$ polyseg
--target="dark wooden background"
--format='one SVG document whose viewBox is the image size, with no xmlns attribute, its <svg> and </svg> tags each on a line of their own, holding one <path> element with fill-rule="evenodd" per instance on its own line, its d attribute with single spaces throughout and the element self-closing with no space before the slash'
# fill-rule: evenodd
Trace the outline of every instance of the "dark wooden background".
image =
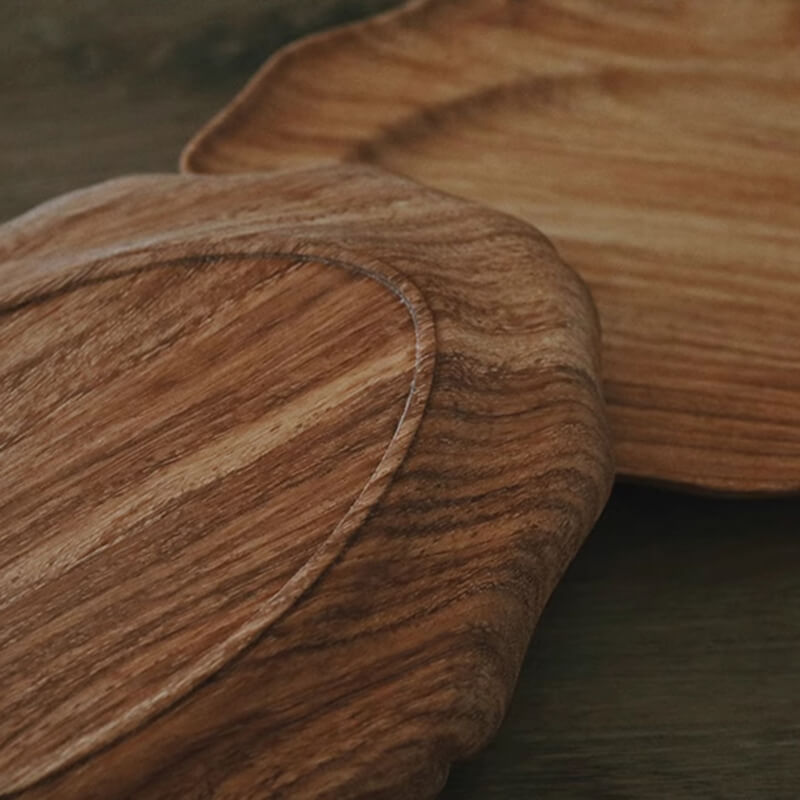
<svg viewBox="0 0 800 800">
<path fill-rule="evenodd" d="M 705 499 L 646 488 L 619 486 L 603 518 L 547 608 L 532 644 L 508 718 L 493 744 L 475 760 L 454 769 L 445 798 L 794 798 L 800 796 L 800 501 Z M 395 4 L 390 0 L 47 0 L 0 0 L 0 219 L 8 218 L 55 194 L 121 173 L 174 170 L 179 150 L 191 133 L 226 101 L 270 52 L 292 37 Z"/>
</svg>

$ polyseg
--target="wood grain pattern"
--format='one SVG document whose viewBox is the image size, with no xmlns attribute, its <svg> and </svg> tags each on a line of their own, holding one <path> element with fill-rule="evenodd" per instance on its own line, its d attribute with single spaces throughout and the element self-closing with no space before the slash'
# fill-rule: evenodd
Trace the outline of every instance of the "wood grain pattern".
<svg viewBox="0 0 800 800">
<path fill-rule="evenodd" d="M 119 180 L 55 201 L 0 229 L 0 389 L 4 410 L 0 485 L 2 489 L 0 795 L 29 798 L 431 796 L 442 786 L 450 762 L 480 748 L 501 720 L 532 628 L 547 597 L 605 502 L 613 472 L 598 382 L 598 330 L 586 289 L 542 237 L 521 222 L 365 168 L 332 168 L 303 173 L 221 178 L 158 176 Z"/>
<path fill-rule="evenodd" d="M 424 0 L 364 23 L 292 46 L 270 61 L 236 100 L 199 134 L 184 152 L 183 167 L 192 172 L 224 172 L 304 165 L 329 159 L 374 163 L 517 215 L 540 227 L 590 284 L 600 312 L 604 335 L 605 386 L 621 475 L 702 489 L 750 493 L 790 492 L 800 490 L 800 323 L 796 312 L 800 299 L 800 5 L 794 0 L 620 0 L 610 3 L 599 0 Z"/>
<path fill-rule="evenodd" d="M 5 727 L 21 732 L 0 755 L 0 771 L 15 781 L 15 755 L 26 753 L 19 778 L 30 780 L 130 729 L 215 671 L 284 608 L 326 562 L 311 555 L 334 552 L 333 544 L 354 530 L 377 493 L 371 483 L 397 464 L 420 415 L 403 415 L 415 374 L 415 335 L 411 317 L 398 298 L 373 279 L 320 263 L 275 258 L 188 259 L 132 271 L 115 259 L 88 283 L 8 310 L 0 323 L 4 404 L 0 515 L 7 521 L 0 537 L 3 594 L 0 669 L 10 701 L 3 706 Z"/>
</svg>

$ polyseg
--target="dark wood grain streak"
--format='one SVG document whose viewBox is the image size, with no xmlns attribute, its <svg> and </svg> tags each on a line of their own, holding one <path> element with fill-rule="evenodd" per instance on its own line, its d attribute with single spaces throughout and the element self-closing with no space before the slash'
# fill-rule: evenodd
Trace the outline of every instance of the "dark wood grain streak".
<svg viewBox="0 0 800 800">
<path fill-rule="evenodd" d="M 759 494 L 800 491 L 800 325 L 796 311 L 800 298 L 800 7 L 795 0 L 715 0 L 711 2 L 548 0 L 542 2 L 425 0 L 349 28 L 290 46 L 269 61 L 245 89 L 186 148 L 182 163 L 188 171 L 216 173 L 301 166 L 332 160 L 369 162 L 514 214 L 540 227 L 589 283 L 600 312 L 604 336 L 605 389 L 621 475 L 704 490 Z"/>
<path fill-rule="evenodd" d="M 341 167 L 307 172 L 218 178 L 157 176 L 118 180 L 54 202 L 0 228 L 0 393 L 8 409 L 0 475 L 5 505 L 0 577 L 1 669 L 10 679 L 0 696 L 2 796 L 78 798 L 434 796 L 453 762 L 480 748 L 501 721 L 533 626 L 548 596 L 605 502 L 613 471 L 599 385 L 598 329 L 587 290 L 540 235 L 521 222 L 373 170 Z"/>
</svg>

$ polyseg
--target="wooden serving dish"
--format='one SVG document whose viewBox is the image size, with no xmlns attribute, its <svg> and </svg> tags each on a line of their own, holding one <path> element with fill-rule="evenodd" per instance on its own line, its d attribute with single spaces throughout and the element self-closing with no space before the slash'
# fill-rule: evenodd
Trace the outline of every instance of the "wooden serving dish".
<svg viewBox="0 0 800 800">
<path fill-rule="evenodd" d="M 589 283 L 598 306 L 604 334 L 604 377 L 620 474 L 699 489 L 748 493 L 793 492 L 800 488 L 800 4 L 794 0 L 542 0 L 422 0 L 395 12 L 292 45 L 269 61 L 237 99 L 196 137 L 183 154 L 186 171 L 214 173 L 306 165 L 329 160 L 369 162 L 514 214 L 540 227 Z"/>
<path fill-rule="evenodd" d="M 54 201 L 0 228 L 0 505 L 0 796 L 21 798 L 428 797 L 442 786 L 450 763 L 483 746 L 503 716 L 529 636 L 543 604 L 605 502 L 613 473 L 598 377 L 598 329 L 587 291 L 543 237 L 521 222 L 365 167 L 341 167 L 278 175 L 217 178 L 158 176 L 117 180 Z"/>
</svg>

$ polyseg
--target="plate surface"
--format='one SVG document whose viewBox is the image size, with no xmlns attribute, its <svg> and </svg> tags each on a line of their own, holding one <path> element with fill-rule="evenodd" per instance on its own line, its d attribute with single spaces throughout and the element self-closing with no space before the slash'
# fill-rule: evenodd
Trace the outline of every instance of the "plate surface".
<svg viewBox="0 0 800 800">
<path fill-rule="evenodd" d="M 531 631 L 547 597 L 604 504 L 613 472 L 598 380 L 598 324 L 586 289 L 538 232 L 515 220 L 361 166 L 267 176 L 221 177 L 152 176 L 114 181 L 52 202 L 0 228 L 0 396 L 4 410 L 0 455 L 3 527 L 0 533 L 0 795 L 69 798 L 176 797 L 202 789 L 203 797 L 428 796 L 440 789 L 450 763 L 482 746 L 501 720 Z"/>
</svg>

